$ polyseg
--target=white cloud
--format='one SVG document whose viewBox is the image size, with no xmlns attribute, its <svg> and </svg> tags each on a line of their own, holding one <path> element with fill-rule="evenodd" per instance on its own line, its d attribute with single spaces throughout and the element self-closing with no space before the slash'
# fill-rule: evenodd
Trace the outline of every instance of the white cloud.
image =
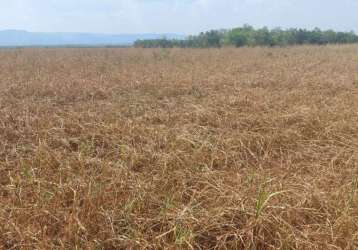
<svg viewBox="0 0 358 250">
<path fill-rule="evenodd" d="M 358 32 L 358 16 L 355 12 L 358 8 L 358 1 L 352 0 L 318 0 L 314 1 L 310 0 L 171 0 L 67 0 L 10 0 L 0 6 L 0 29 L 14 28 L 41 31 L 72 31 L 118 33 L 156 32 L 156 33 L 169 32 L 193 33 L 214 28 L 226 28 L 238 26 L 248 23 L 257 26 L 305 27 L 310 28 L 317 26 L 323 28 L 332 28 L 342 30 L 349 30 L 354 29 Z"/>
</svg>

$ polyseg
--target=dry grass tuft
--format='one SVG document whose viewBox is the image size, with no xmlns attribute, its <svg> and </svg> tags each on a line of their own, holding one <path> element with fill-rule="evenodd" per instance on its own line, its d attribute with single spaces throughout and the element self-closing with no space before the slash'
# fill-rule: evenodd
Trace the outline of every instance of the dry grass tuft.
<svg viewBox="0 0 358 250">
<path fill-rule="evenodd" d="M 357 189 L 358 167 L 358 46 L 328 46 L 322 47 L 216 49 L 156 50 L 126 49 L 24 49 L 0 50 L 0 247 L 7 249 L 212 249 L 358 249 L 358 193 Z"/>
</svg>

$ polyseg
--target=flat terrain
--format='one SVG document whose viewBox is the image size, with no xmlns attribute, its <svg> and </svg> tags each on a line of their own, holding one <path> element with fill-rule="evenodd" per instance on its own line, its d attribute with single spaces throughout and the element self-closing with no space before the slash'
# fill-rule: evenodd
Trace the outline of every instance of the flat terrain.
<svg viewBox="0 0 358 250">
<path fill-rule="evenodd" d="M 239 249 L 358 249 L 358 46 L 328 46 L 322 47 L 157 50 L 127 49 L 32 49 L 0 50 L 0 249 Z"/>
</svg>

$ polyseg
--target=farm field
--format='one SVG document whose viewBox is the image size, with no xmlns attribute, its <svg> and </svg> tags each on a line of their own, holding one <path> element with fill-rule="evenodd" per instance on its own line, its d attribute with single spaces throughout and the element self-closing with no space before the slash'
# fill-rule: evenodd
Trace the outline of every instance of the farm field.
<svg viewBox="0 0 358 250">
<path fill-rule="evenodd" d="M 307 46 L 284 48 L 165 49 L 0 49 L 0 249 L 358 249 L 358 45 L 337 46 Z"/>
</svg>

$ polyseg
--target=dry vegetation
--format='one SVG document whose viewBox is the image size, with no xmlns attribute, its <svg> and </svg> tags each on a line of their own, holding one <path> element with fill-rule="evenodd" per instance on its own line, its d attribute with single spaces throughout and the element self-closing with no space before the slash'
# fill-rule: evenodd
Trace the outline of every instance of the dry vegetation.
<svg viewBox="0 0 358 250">
<path fill-rule="evenodd" d="M 9 249 L 245 249 L 358 249 L 358 46 L 330 46 L 322 47 L 216 49 L 180 50 L 102 49 L 23 49 L 0 50 L 0 248 Z"/>
</svg>

